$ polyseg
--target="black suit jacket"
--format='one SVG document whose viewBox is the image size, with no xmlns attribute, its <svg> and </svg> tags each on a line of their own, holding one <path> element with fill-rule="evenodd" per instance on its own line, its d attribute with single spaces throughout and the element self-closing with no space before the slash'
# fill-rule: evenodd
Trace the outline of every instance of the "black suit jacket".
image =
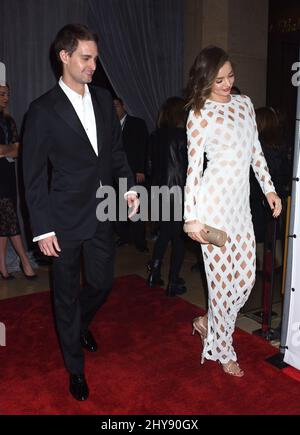
<svg viewBox="0 0 300 435">
<path fill-rule="evenodd" d="M 148 130 L 145 121 L 139 118 L 134 117 L 127 114 L 123 128 L 122 133 L 124 147 L 127 157 L 129 165 L 135 177 L 136 173 L 145 173 L 146 157 L 148 147 L 148 143 L 149 139 Z"/>
<path fill-rule="evenodd" d="M 123 177 L 128 179 L 128 189 L 135 183 L 123 149 L 120 124 L 109 92 L 100 88 L 90 87 L 97 128 L 98 152 L 97 156 L 71 103 L 58 84 L 52 90 L 31 103 L 26 122 L 23 143 L 24 147 L 23 152 L 24 181 L 34 237 L 54 230 L 59 237 L 74 240 L 79 240 L 91 238 L 95 232 L 97 224 L 96 209 L 99 201 L 95 196 L 100 184 L 113 186 L 113 178 Z M 48 188 L 48 159 L 52 167 L 51 187 Z"/>
</svg>

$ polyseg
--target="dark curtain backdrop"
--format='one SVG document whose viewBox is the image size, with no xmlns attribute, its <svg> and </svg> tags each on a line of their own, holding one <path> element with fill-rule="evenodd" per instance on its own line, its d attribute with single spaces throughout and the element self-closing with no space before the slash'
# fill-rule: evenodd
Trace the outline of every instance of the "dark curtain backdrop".
<svg viewBox="0 0 300 435">
<path fill-rule="evenodd" d="M 183 0 L 0 0 L 0 60 L 6 64 L 8 81 L 11 87 L 10 111 L 16 120 L 19 127 L 31 101 L 45 92 L 54 85 L 56 79 L 50 66 L 49 49 L 56 33 L 61 27 L 70 22 L 79 22 L 88 25 L 98 33 L 100 38 L 100 62 L 116 93 L 122 97 L 130 113 L 145 119 L 150 130 L 154 127 L 159 107 L 166 98 L 172 95 L 180 95 L 183 84 Z"/>
<path fill-rule="evenodd" d="M 155 126 L 158 109 L 165 99 L 174 95 L 181 95 L 183 84 L 183 0 L 88 0 L 89 7 L 88 14 L 88 21 L 100 36 L 100 61 L 115 91 L 124 101 L 129 113 L 144 118 L 151 131 Z"/>
<path fill-rule="evenodd" d="M 87 25 L 87 2 L 80 0 L 0 0 L 0 60 L 6 64 L 7 80 L 11 86 L 10 112 L 20 127 L 24 115 L 28 108 L 30 102 L 48 90 L 54 85 L 56 80 L 51 68 L 49 54 L 50 46 L 58 30 L 69 22 L 80 22 Z"/>
</svg>

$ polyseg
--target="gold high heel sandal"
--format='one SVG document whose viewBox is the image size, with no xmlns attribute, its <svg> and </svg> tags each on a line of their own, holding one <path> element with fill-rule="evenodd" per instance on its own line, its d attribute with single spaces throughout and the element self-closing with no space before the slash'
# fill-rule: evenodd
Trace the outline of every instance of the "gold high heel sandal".
<svg viewBox="0 0 300 435">
<path fill-rule="evenodd" d="M 205 347 L 207 336 L 208 331 L 207 322 L 207 316 L 199 316 L 194 319 L 192 325 L 193 325 L 193 329 L 192 334 L 193 336 L 197 331 L 199 334 L 202 342 L 203 348 Z M 205 357 L 204 355 L 204 351 L 203 353 L 202 351 L 200 365 L 204 364 Z"/>
<path fill-rule="evenodd" d="M 206 323 L 207 323 L 207 317 L 205 316 L 199 316 L 194 319 L 192 325 L 193 325 L 193 329 L 192 334 L 193 335 L 196 333 L 194 332 L 198 332 L 201 338 L 202 342 L 203 346 L 204 345 L 204 341 L 207 337 L 207 331 L 208 331 Z"/>
<path fill-rule="evenodd" d="M 238 363 L 236 361 L 230 360 L 229 362 L 225 364 L 221 364 L 224 372 L 227 374 L 237 377 L 243 377 L 244 375 L 244 371 L 240 368 Z"/>
</svg>

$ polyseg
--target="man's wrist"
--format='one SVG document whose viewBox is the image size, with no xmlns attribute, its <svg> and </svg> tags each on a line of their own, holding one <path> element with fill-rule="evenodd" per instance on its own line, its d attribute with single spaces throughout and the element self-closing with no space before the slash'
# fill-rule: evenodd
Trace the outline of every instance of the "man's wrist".
<svg viewBox="0 0 300 435">
<path fill-rule="evenodd" d="M 33 238 L 33 242 L 37 242 L 41 240 L 51 236 L 55 236 L 55 232 L 52 231 L 52 232 L 47 233 L 37 236 Z"/>
</svg>

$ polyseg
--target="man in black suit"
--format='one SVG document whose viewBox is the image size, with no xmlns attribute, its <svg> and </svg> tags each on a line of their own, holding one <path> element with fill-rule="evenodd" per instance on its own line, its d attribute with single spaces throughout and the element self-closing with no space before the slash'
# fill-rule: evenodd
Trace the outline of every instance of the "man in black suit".
<svg viewBox="0 0 300 435">
<path fill-rule="evenodd" d="M 136 184 L 145 184 L 145 175 L 146 157 L 149 139 L 148 129 L 144 120 L 130 115 L 126 112 L 123 100 L 118 97 L 114 98 L 114 103 L 120 122 L 122 129 L 122 136 L 124 148 L 128 161 L 130 167 L 134 175 Z M 129 220 L 128 222 L 121 221 L 117 223 L 117 232 L 120 238 L 117 242 L 117 246 L 133 241 L 137 249 L 141 252 L 148 251 L 145 236 L 145 231 L 146 227 L 144 222 L 140 220 L 133 222 Z"/>
<path fill-rule="evenodd" d="M 99 221 L 96 216 L 97 201 L 96 193 L 103 185 L 113 186 L 113 178 L 123 177 L 127 178 L 129 187 L 134 185 L 134 180 L 122 146 L 120 123 L 116 115 L 112 99 L 108 91 L 86 85 L 92 81 L 98 55 L 97 35 L 88 30 L 85 26 L 69 24 L 58 32 L 54 45 L 55 52 L 62 67 L 62 77 L 54 88 L 33 102 L 30 106 L 25 129 L 23 158 L 25 186 L 34 238 L 43 254 L 53 257 L 53 277 L 54 305 L 57 328 L 66 367 L 70 374 L 70 392 L 78 400 L 87 400 L 89 391 L 84 372 L 84 357 L 82 347 L 92 352 L 97 351 L 97 344 L 88 327 L 97 310 L 103 303 L 112 285 L 113 277 L 113 235 L 110 221 Z M 126 192 L 128 207 L 133 207 L 132 216 L 136 211 L 139 203 L 135 192 Z M 80 289 L 80 257 L 83 252 L 86 282 L 85 288 Z M 48 160 L 52 167 L 51 186 L 48 190 Z"/>
</svg>

